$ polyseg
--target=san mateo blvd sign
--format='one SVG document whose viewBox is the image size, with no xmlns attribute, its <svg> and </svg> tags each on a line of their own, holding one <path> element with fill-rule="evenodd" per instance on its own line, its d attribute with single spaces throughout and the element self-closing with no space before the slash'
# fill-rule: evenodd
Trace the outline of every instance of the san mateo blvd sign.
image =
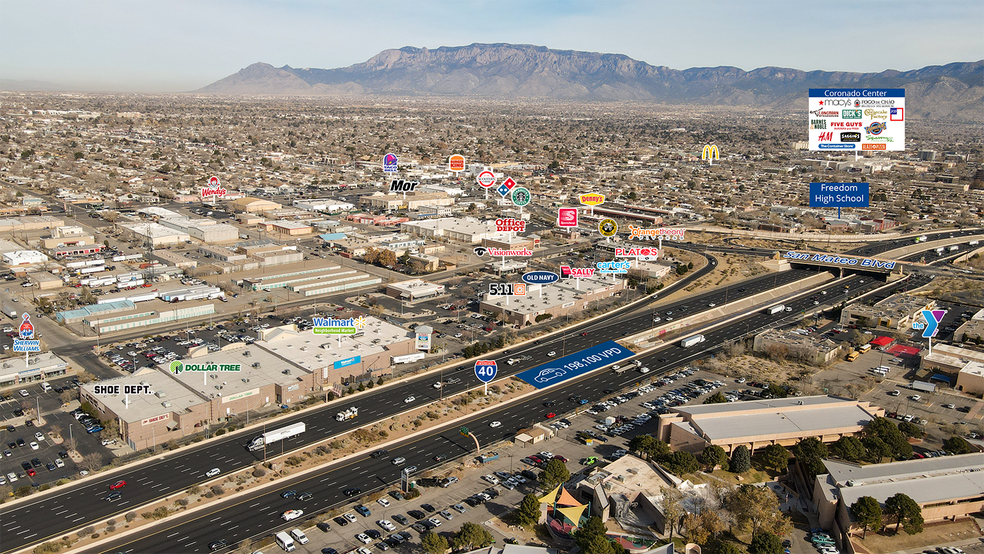
<svg viewBox="0 0 984 554">
<path fill-rule="evenodd" d="M 367 326 L 367 320 L 363 315 L 357 318 L 339 319 L 330 317 L 326 318 L 318 317 L 313 318 L 313 322 L 314 326 L 313 333 L 317 335 L 352 335 L 363 329 Z"/>
<path fill-rule="evenodd" d="M 793 251 L 788 251 L 783 255 L 784 259 L 823 263 L 844 266 L 868 267 L 878 269 L 892 270 L 896 267 L 897 261 L 884 261 L 868 258 L 858 258 L 825 254 L 802 253 Z"/>
</svg>

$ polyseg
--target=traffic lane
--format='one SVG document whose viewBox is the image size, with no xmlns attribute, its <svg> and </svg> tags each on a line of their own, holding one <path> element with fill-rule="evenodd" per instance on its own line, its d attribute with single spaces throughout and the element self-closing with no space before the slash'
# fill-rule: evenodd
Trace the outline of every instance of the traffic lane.
<svg viewBox="0 0 984 554">
<path fill-rule="evenodd" d="M 502 433 L 501 437 L 512 435 L 511 427 L 524 426 L 543 419 L 541 415 L 535 414 L 541 409 L 535 405 L 542 402 L 542 397 L 547 395 L 538 395 L 522 404 L 505 406 L 501 409 L 488 412 L 483 412 L 481 416 L 468 422 L 476 427 L 476 433 L 486 434 L 477 430 L 498 418 L 510 421 L 509 426 L 499 427 L 500 431 L 490 431 L 489 435 L 493 438 L 498 438 L 497 433 Z M 432 463 L 427 461 L 434 453 L 434 449 L 414 453 L 413 447 L 407 447 L 406 453 L 410 455 L 408 462 L 417 460 L 420 465 L 426 468 Z M 556 393 L 559 396 L 585 388 L 579 383 L 572 383 L 571 385 L 558 387 Z M 683 361 L 703 355 L 704 351 L 694 352 L 678 352 L 673 357 Z M 620 379 L 625 382 L 630 382 L 636 376 L 628 376 L 611 373 L 604 373 L 599 376 L 607 375 L 609 379 Z M 354 467 L 361 470 L 356 472 L 359 476 L 369 473 L 369 468 Z M 452 437 L 443 437 L 454 443 L 459 435 L 453 432 Z M 756 316 L 753 322 L 758 323 L 768 318 Z M 391 455 L 399 455 L 402 451 L 398 448 L 391 451 Z M 727 334 L 725 329 L 720 332 L 721 339 Z M 391 470 L 395 480 L 398 475 L 398 471 Z M 352 472 L 348 471 L 349 477 L 348 482 L 352 481 L 351 476 Z M 379 477 L 377 472 L 377 478 L 366 483 L 374 483 Z M 184 546 L 195 546 L 186 541 Z M 468 448 L 460 443 L 457 445 L 462 448 Z M 717 338 L 711 333 L 711 341 Z M 381 473 L 383 469 L 376 469 Z M 595 388 L 599 387 L 595 383 Z M 203 535 L 202 540 L 206 539 Z M 665 367 L 669 368 L 669 364 Z"/>
<path fill-rule="evenodd" d="M 190 477 L 186 475 L 182 475 L 178 474 L 173 477 L 184 477 L 184 479 L 179 480 L 175 481 L 173 478 L 171 482 L 175 485 L 170 488 L 178 488 L 186 486 L 189 486 L 195 482 L 200 480 L 200 478 L 196 479 L 195 477 Z M 296 446 L 303 446 L 304 441 L 310 440 L 310 436 L 306 437 L 303 435 L 290 439 L 294 442 Z M 534 364 L 542 362 L 547 360 L 546 356 L 543 357 L 537 356 L 532 360 Z M 187 473 L 188 472 L 184 464 L 178 464 L 178 462 L 174 462 L 179 466 L 174 469 L 179 470 L 184 470 L 183 473 Z M 782 276 L 786 279 L 792 279 L 796 277 L 796 274 L 793 272 L 787 272 L 785 272 L 790 274 L 788 275 Z M 218 454 L 212 454 L 209 458 L 220 458 Z M 234 445 L 233 449 L 237 448 L 242 449 L 240 452 L 243 450 L 241 446 L 235 447 Z M 286 421 L 281 424 L 286 425 L 290 423 Z M 353 422 L 352 427 L 358 424 Z M 152 500 L 152 498 L 147 498 L 146 501 Z M 517 371 L 521 370 L 521 368 L 517 368 Z M 255 458 L 249 462 L 257 460 Z M 174 470 L 170 473 L 174 474 Z M 544 349 L 547 345 L 544 345 Z M 362 399 L 366 401 L 366 398 Z M 232 470 L 237 468 L 231 468 Z M 341 429 L 338 430 L 341 431 Z"/>
</svg>

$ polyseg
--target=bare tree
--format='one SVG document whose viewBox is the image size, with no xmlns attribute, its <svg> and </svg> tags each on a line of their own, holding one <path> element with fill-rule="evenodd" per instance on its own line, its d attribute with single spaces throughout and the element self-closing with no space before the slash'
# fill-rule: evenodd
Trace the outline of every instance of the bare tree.
<svg viewBox="0 0 984 554">
<path fill-rule="evenodd" d="M 78 464 L 81 468 L 91 472 L 93 472 L 99 469 L 103 466 L 103 461 L 102 457 L 98 452 L 85 455 L 79 464 Z"/>
</svg>

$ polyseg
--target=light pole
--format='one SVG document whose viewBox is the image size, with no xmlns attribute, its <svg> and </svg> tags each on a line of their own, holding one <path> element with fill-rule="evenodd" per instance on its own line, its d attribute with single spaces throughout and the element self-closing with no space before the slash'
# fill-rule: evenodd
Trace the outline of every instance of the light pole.
<svg viewBox="0 0 984 554">
<path fill-rule="evenodd" d="M 40 428 L 41 424 L 40 412 L 39 401 L 39 397 L 40 396 L 36 397 L 36 408 L 37 424 Z"/>
</svg>

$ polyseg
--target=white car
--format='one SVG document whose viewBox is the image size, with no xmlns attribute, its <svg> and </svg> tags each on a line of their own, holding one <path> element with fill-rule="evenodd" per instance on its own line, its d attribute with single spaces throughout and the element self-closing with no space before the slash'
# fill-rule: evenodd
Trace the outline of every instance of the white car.
<svg viewBox="0 0 984 554">
<path fill-rule="evenodd" d="M 395 531 L 396 529 L 395 525 L 390 521 L 386 519 L 381 520 L 377 521 L 377 525 L 378 525 L 382 528 L 387 531 Z"/>
<path fill-rule="evenodd" d="M 205 473 L 206 477 L 212 477 L 216 476 L 220 473 L 220 469 L 218 468 L 214 468 Z"/>
<path fill-rule="evenodd" d="M 33 441 L 29 443 L 32 450 L 38 450 L 39 448 L 39 444 L 36 442 Z"/>
<path fill-rule="evenodd" d="M 555 351 L 551 351 L 546 354 L 550 357 L 552 357 L 556 356 L 556 352 Z"/>
<path fill-rule="evenodd" d="M 357 518 L 353 513 L 349 512 L 344 514 L 343 515 L 344 518 L 351 523 L 357 522 Z"/>
<path fill-rule="evenodd" d="M 381 498 L 377 500 L 377 503 L 384 507 L 389 507 L 390 503 L 386 498 Z"/>
<path fill-rule="evenodd" d="M 442 383 L 441 382 L 437 382 L 432 385 L 434 389 L 439 389 L 442 387 Z"/>
<path fill-rule="evenodd" d="M 490 483 L 490 484 L 497 485 L 499 484 L 499 479 L 493 475 L 491 474 L 487 474 L 482 477 L 482 479 Z"/>
<path fill-rule="evenodd" d="M 434 527 L 438 527 L 441 525 L 441 521 L 438 519 L 434 517 L 428 519 L 428 520 Z"/>
<path fill-rule="evenodd" d="M 7 474 L 7 480 L 12 483 L 18 480 L 16 473 L 11 472 Z"/>
<path fill-rule="evenodd" d="M 359 541 L 365 544 L 369 544 L 373 541 L 370 537 L 363 533 L 359 533 L 356 537 Z"/>
<path fill-rule="evenodd" d="M 915 401 L 919 401 L 921 398 L 922 397 L 918 394 L 915 394 L 910 396 L 911 400 Z"/>
<path fill-rule="evenodd" d="M 45 436 L 40 431 L 35 433 L 35 438 L 38 440 L 45 440 Z"/>
<path fill-rule="evenodd" d="M 500 426 L 501 426 L 501 422 L 497 421 L 493 421 L 488 425 L 492 428 L 496 428 Z"/>
<path fill-rule="evenodd" d="M 404 403 L 411 403 L 415 401 L 415 397 L 411 395 L 405 398 Z"/>
<path fill-rule="evenodd" d="M 286 521 L 290 521 L 298 518 L 302 516 L 304 512 L 301 510 L 289 510 L 282 513 L 282 518 Z"/>
<path fill-rule="evenodd" d="M 28 397 L 29 395 L 28 391 L 22 389 L 17 392 L 23 397 Z"/>
</svg>

